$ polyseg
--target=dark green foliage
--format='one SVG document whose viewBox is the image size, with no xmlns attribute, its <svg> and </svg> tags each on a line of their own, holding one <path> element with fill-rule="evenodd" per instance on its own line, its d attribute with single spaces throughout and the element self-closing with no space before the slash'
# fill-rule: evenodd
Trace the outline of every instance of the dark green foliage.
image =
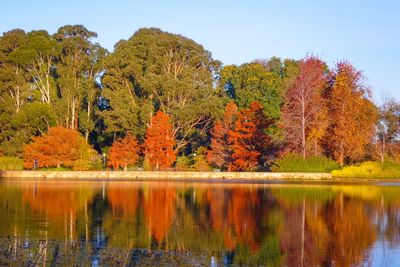
<svg viewBox="0 0 400 267">
<path fill-rule="evenodd" d="M 225 89 L 229 97 L 234 99 L 239 108 L 248 108 L 252 102 L 258 102 L 262 104 L 266 113 L 269 118 L 279 118 L 282 93 L 283 89 L 283 80 L 282 80 L 279 72 L 275 71 L 269 71 L 266 67 L 259 63 L 249 63 L 238 66 L 232 65 L 224 67 L 221 73 L 221 84 Z"/>
<path fill-rule="evenodd" d="M 12 123 L 13 127 L 17 130 L 22 130 L 29 132 L 30 136 L 35 136 L 40 135 L 46 132 L 48 128 L 56 125 L 56 118 L 54 112 L 49 104 L 43 103 L 36 102 L 25 105 L 21 111 L 13 118 Z"/>
<path fill-rule="evenodd" d="M 317 172 L 330 172 L 339 168 L 339 165 L 334 161 L 328 158 L 321 156 L 317 156 L 309 157 L 304 159 L 302 156 L 294 154 L 288 154 L 280 159 L 275 160 L 272 164 L 271 171 L 280 172 L 312 172 L 310 173 Z"/>
<path fill-rule="evenodd" d="M 221 100 L 213 89 L 214 76 L 218 71 L 220 63 L 212 58 L 210 52 L 206 51 L 202 46 L 189 39 L 182 36 L 165 32 L 154 28 L 138 30 L 128 41 L 119 41 L 115 47 L 115 52 L 106 59 L 105 72 L 102 78 L 102 96 L 109 101 L 109 107 L 100 113 L 106 125 L 106 131 L 116 133 L 120 135 L 127 131 L 141 138 L 144 134 L 146 126 L 149 122 L 150 118 L 156 111 L 160 110 L 169 115 L 172 119 L 175 135 L 178 141 L 178 147 L 182 147 L 193 140 L 193 136 L 207 132 L 211 125 L 214 118 L 222 113 L 223 106 Z"/>
<path fill-rule="evenodd" d="M 32 136 L 38 136 L 46 133 L 49 128 L 56 125 L 56 118 L 54 112 L 49 104 L 35 102 L 26 105 L 22 108 L 20 112 L 13 117 L 11 121 L 12 133 L 3 144 L 4 153 L 10 155 L 19 155 L 22 151 L 22 145 L 28 143 Z"/>
</svg>

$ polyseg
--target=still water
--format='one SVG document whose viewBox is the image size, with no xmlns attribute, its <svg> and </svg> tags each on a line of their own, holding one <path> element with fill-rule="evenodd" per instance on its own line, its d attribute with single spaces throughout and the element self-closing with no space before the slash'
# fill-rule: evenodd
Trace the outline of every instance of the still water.
<svg viewBox="0 0 400 267">
<path fill-rule="evenodd" d="M 213 266 L 400 266 L 400 186 L 396 184 L 350 185 L 240 184 L 160 182 L 108 182 L 12 181 L 2 180 L 0 184 L 0 265 L 59 266 Z"/>
</svg>

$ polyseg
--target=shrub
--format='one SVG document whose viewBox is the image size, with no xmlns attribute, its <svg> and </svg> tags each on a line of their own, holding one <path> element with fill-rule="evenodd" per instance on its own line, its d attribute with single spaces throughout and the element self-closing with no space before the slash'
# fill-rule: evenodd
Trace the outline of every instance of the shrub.
<svg viewBox="0 0 400 267">
<path fill-rule="evenodd" d="M 179 156 L 176 161 L 175 168 L 178 171 L 190 171 L 190 168 L 191 162 L 189 158 L 185 156 Z"/>
<path fill-rule="evenodd" d="M 53 167 L 49 168 L 41 168 L 40 171 L 71 171 L 71 168 L 63 167 Z"/>
<path fill-rule="evenodd" d="M 315 156 L 309 157 L 304 159 L 302 156 L 294 154 L 288 154 L 284 156 L 284 157 L 273 162 L 271 170 L 275 172 L 331 172 L 331 171 L 339 168 L 339 166 L 336 162 L 331 159 L 321 156 Z"/>
<path fill-rule="evenodd" d="M 205 172 L 211 171 L 212 169 L 208 164 L 208 163 L 206 160 L 205 156 L 201 154 L 194 157 L 194 164 L 191 166 L 194 171 Z"/>
<path fill-rule="evenodd" d="M 17 170 L 23 170 L 23 163 L 22 159 L 15 157 L 0 157 L 0 170 L 8 170 L 12 171 Z"/>
<path fill-rule="evenodd" d="M 382 164 L 381 162 L 376 162 L 368 161 L 360 164 L 346 167 L 340 170 L 335 170 L 331 172 L 334 177 L 347 178 L 360 178 L 381 179 L 391 179 L 400 178 L 400 164 L 393 161 L 387 161 Z"/>
</svg>

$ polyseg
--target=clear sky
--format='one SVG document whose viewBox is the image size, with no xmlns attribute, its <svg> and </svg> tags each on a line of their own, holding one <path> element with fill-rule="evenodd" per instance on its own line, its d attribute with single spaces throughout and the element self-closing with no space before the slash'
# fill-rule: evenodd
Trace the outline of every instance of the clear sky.
<svg viewBox="0 0 400 267">
<path fill-rule="evenodd" d="M 367 83 L 373 91 L 375 99 L 378 103 L 384 94 L 400 99 L 400 86 L 398 81 L 400 76 L 400 1 L 376 0 L 297 1 L 293 0 L 219 0 L 185 0 L 97 1 L 81 0 L 55 1 L 15 1 L 2 1 L 0 8 L 0 33 L 16 28 L 21 28 L 27 31 L 35 29 L 45 29 L 54 34 L 59 26 L 67 24 L 84 24 L 88 29 L 98 33 L 98 42 L 111 51 L 118 40 L 128 38 L 140 27 L 157 27 L 163 30 L 184 35 L 201 44 L 212 53 L 214 58 L 221 60 L 225 64 L 240 64 L 258 58 L 278 57 L 300 59 L 309 54 L 317 55 L 331 66 L 339 60 L 348 60 L 365 73 Z"/>
</svg>

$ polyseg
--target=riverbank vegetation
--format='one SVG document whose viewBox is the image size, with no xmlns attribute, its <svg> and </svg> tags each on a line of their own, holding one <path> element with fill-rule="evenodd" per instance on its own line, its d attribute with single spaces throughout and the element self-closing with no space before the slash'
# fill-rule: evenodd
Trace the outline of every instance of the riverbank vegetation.
<svg viewBox="0 0 400 267">
<path fill-rule="evenodd" d="M 350 178 L 354 178 L 387 179 L 394 179 L 400 177 L 400 164 L 392 161 L 385 161 L 384 163 L 367 161 L 368 162 L 363 162 L 359 164 L 354 165 L 345 167 L 340 170 L 336 170 L 332 171 L 333 177 Z"/>
<path fill-rule="evenodd" d="M 2 155 L 22 159 L 26 169 L 33 169 L 35 159 L 39 168 L 69 168 L 77 170 L 100 169 L 106 167 L 114 170 L 140 168 L 147 170 L 183 170 L 203 171 L 217 168 L 223 171 L 293 171 L 328 172 L 336 168 L 375 159 L 385 166 L 385 159 L 399 162 L 399 136 L 400 106 L 397 100 L 387 98 L 379 108 L 373 103 L 371 91 L 365 81 L 366 77 L 349 62 L 340 60 L 332 67 L 317 57 L 310 54 L 301 60 L 273 58 L 253 61 L 239 65 L 224 65 L 201 45 L 186 37 L 152 28 L 139 29 L 129 39 L 116 42 L 113 53 L 108 51 L 95 42 L 97 34 L 80 25 L 61 26 L 53 35 L 44 30 L 25 32 L 17 28 L 0 36 L 0 147 Z M 346 168 L 340 172 L 348 173 Z"/>
<path fill-rule="evenodd" d="M 2 156 L 1 158 L 0 156 L 0 170 L 7 170 L 18 171 L 23 170 L 23 163 L 22 159 L 15 157 L 6 157 Z"/>
<path fill-rule="evenodd" d="M 272 171 L 281 172 L 300 172 L 323 173 L 328 173 L 334 170 L 339 169 L 339 165 L 334 160 L 321 156 L 315 156 L 304 158 L 302 156 L 294 154 L 288 154 L 283 157 L 274 161 L 271 167 Z"/>
</svg>

